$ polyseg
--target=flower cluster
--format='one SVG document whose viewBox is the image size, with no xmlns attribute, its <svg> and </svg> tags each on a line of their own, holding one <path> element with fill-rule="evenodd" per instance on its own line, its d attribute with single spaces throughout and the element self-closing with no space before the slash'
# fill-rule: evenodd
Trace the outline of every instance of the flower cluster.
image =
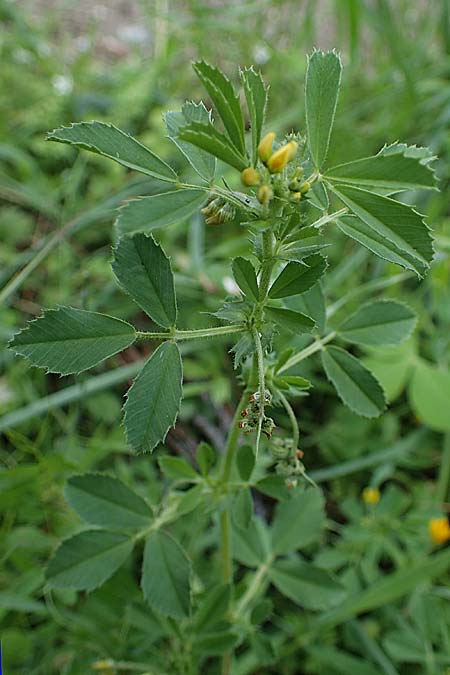
<svg viewBox="0 0 450 675">
<path fill-rule="evenodd" d="M 292 139 L 282 145 L 274 151 L 275 132 L 269 132 L 261 140 L 258 147 L 258 157 L 260 161 L 260 168 L 248 167 L 241 172 L 241 180 L 246 187 L 258 187 L 257 198 L 262 205 L 266 205 L 276 196 L 294 202 L 299 202 L 311 187 L 311 182 L 302 179 L 303 168 L 294 162 L 297 156 L 299 145 L 297 140 Z"/>
<path fill-rule="evenodd" d="M 245 433 L 249 433 L 258 429 L 261 415 L 262 415 L 261 431 L 269 440 L 272 436 L 273 430 L 275 426 L 273 419 L 265 415 L 264 410 L 265 405 L 270 405 L 272 400 L 270 392 L 266 390 L 264 398 L 264 407 L 261 406 L 259 390 L 250 395 L 248 406 L 241 411 L 242 420 L 238 424 L 240 429 L 242 429 Z"/>
</svg>

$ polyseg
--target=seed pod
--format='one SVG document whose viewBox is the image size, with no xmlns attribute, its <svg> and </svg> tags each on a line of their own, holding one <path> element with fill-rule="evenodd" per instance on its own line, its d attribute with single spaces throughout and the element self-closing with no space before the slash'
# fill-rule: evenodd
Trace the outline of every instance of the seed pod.
<svg viewBox="0 0 450 675">
<path fill-rule="evenodd" d="M 265 164 L 271 156 L 273 151 L 273 144 L 276 134 L 273 132 L 269 132 L 262 138 L 258 146 L 258 155 L 260 159 Z"/>
<path fill-rule="evenodd" d="M 252 167 L 248 167 L 241 172 L 241 179 L 243 184 L 249 187 L 258 185 L 261 179 L 259 173 Z"/>
</svg>

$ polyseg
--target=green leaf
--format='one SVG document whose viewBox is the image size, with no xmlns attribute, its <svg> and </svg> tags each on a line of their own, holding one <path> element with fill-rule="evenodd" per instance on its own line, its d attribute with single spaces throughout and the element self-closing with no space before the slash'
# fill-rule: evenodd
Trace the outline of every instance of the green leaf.
<svg viewBox="0 0 450 675">
<path fill-rule="evenodd" d="M 290 388 L 300 390 L 309 389 L 311 386 L 311 382 L 304 378 L 300 376 L 292 376 L 286 375 L 284 376 L 280 376 L 274 377 L 273 381 L 275 385 L 282 389 L 288 389 Z"/>
<path fill-rule="evenodd" d="M 450 568 L 450 547 L 443 551 L 430 556 L 422 557 L 379 579 L 366 588 L 345 600 L 341 605 L 318 617 L 311 627 L 320 631 L 339 625 L 360 614 L 372 611 L 377 608 L 387 606 L 406 595 L 415 591 L 421 584 L 428 583 L 434 578 L 438 578 L 447 573 Z"/>
<path fill-rule="evenodd" d="M 53 141 L 75 145 L 109 158 L 126 167 L 160 179 L 161 180 L 175 182 L 177 177 L 173 169 L 155 154 L 134 138 L 112 125 L 94 121 L 89 123 L 83 122 L 73 124 L 69 127 L 63 127 L 49 133 L 47 139 Z"/>
<path fill-rule="evenodd" d="M 197 479 L 198 475 L 191 465 L 187 461 L 180 457 L 162 456 L 158 460 L 161 469 L 167 477 L 176 480 L 185 480 L 189 481 Z"/>
<path fill-rule="evenodd" d="M 289 500 L 279 503 L 276 508 L 274 520 L 272 526 L 272 544 L 274 552 L 278 554 L 287 554 L 308 545 L 321 537 L 325 522 L 324 502 L 322 492 L 316 488 L 308 488 L 308 489 Z"/>
<path fill-rule="evenodd" d="M 265 524 L 259 517 L 254 517 L 251 522 L 248 528 L 244 530 L 240 528 L 232 527 L 233 543 L 233 557 L 241 563 L 249 567 L 257 567 L 265 561 L 270 551 L 269 533 Z"/>
<path fill-rule="evenodd" d="M 370 351 L 369 355 L 363 359 L 364 365 L 373 373 L 380 383 L 385 393 L 388 402 L 395 400 L 403 391 L 408 381 L 414 367 L 416 359 L 416 346 L 414 340 L 409 340 L 397 346 L 391 347 L 378 348 Z"/>
<path fill-rule="evenodd" d="M 155 229 L 175 224 L 190 217 L 195 212 L 199 210 L 206 198 L 204 190 L 193 188 L 183 188 L 129 201 L 120 211 L 116 223 L 116 227 L 119 235 L 132 234 L 138 232 L 149 232 Z"/>
<path fill-rule="evenodd" d="M 326 324 L 326 306 L 324 294 L 322 288 L 322 284 L 320 281 L 315 284 L 307 291 L 300 296 L 292 297 L 285 301 L 285 305 L 292 309 L 304 313 L 309 316 L 315 321 L 319 334 L 323 334 L 325 332 Z"/>
<path fill-rule="evenodd" d="M 397 143 L 383 147 L 377 155 L 339 165 L 328 170 L 325 175 L 327 179 L 335 183 L 342 183 L 364 187 L 368 189 L 386 189 L 392 192 L 397 192 L 422 188 L 435 189 L 435 175 L 429 164 L 433 158 L 427 149 Z"/>
<path fill-rule="evenodd" d="M 228 613 L 231 599 L 231 587 L 227 584 L 222 584 L 211 587 L 206 593 L 193 619 L 194 633 L 209 632 L 212 626 L 224 620 L 226 614 Z"/>
<path fill-rule="evenodd" d="M 124 408 L 124 421 L 128 441 L 136 452 L 152 451 L 160 442 L 164 442 L 167 432 L 175 423 L 179 410 L 182 394 L 182 365 L 178 346 L 172 342 L 165 342 L 158 347 L 148 360 L 128 391 L 127 398 Z"/>
<path fill-rule="evenodd" d="M 206 124 L 212 121 L 210 112 L 207 111 L 203 103 L 196 104 L 190 100 L 183 105 L 181 112 L 168 112 L 163 115 L 169 137 L 185 156 L 191 165 L 201 178 L 209 182 L 213 179 L 215 173 L 216 163 L 215 158 L 190 143 L 180 140 L 179 133 L 182 127 L 192 122 L 198 122 Z"/>
<path fill-rule="evenodd" d="M 235 149 L 226 136 L 217 130 L 211 123 L 207 124 L 196 122 L 191 122 L 190 124 L 182 128 L 179 133 L 179 138 L 192 144 L 202 149 L 240 171 L 247 167 L 248 163 L 244 155 Z"/>
<path fill-rule="evenodd" d="M 252 137 L 252 162 L 255 167 L 258 158 L 257 151 L 261 136 L 262 129 L 264 122 L 268 96 L 268 90 L 260 74 L 255 72 L 252 66 L 241 71 L 240 74 L 244 90 L 250 118 L 251 131 Z"/>
<path fill-rule="evenodd" d="M 133 548 L 133 540 L 121 534 L 102 530 L 89 530 L 80 533 L 62 542 L 51 559 L 46 571 L 46 577 L 52 588 L 72 588 L 76 590 L 91 591 L 105 582 L 125 561 L 131 553 Z"/>
<path fill-rule="evenodd" d="M 308 316 L 302 313 L 294 311 L 289 309 L 266 306 L 264 310 L 265 314 L 269 320 L 273 321 L 281 327 L 296 334 L 307 333 L 311 332 L 315 326 L 315 322 Z"/>
<path fill-rule="evenodd" d="M 16 353 L 29 358 L 34 366 L 45 368 L 49 371 L 65 375 L 77 373 L 90 368 L 128 347 L 136 340 L 135 328 L 125 321 L 103 314 L 61 306 L 58 309 L 45 311 L 43 315 L 30 323 L 21 331 L 14 336 L 9 345 Z"/>
<path fill-rule="evenodd" d="M 384 239 L 394 244 L 396 248 L 407 254 L 409 259 L 419 263 L 419 269 L 427 268 L 433 257 L 432 239 L 428 227 L 424 222 L 421 215 L 411 207 L 388 197 L 378 195 L 359 188 L 343 185 L 333 189 L 336 194 L 354 214 L 360 218 L 376 235 L 381 235 Z M 420 275 L 417 269 L 415 271 Z"/>
<path fill-rule="evenodd" d="M 190 562 L 181 546 L 169 535 L 161 531 L 157 531 L 148 537 L 145 544 L 141 584 L 145 599 L 151 607 L 164 615 L 177 619 L 181 619 L 189 616 L 191 607 L 190 588 L 190 581 L 191 567 Z"/>
<path fill-rule="evenodd" d="M 156 323 L 168 329 L 176 324 L 177 310 L 174 285 L 174 279 L 169 260 L 162 249 L 154 240 L 151 235 L 137 234 L 133 236 L 121 238 L 114 252 L 114 259 L 112 265 L 114 273 L 120 285 L 132 298 Z"/>
<path fill-rule="evenodd" d="M 253 448 L 249 445 L 244 445 L 239 447 L 237 453 L 236 462 L 239 474 L 241 480 L 245 482 L 249 481 L 253 471 L 255 464 L 255 454 Z"/>
<path fill-rule="evenodd" d="M 435 431 L 445 432 L 450 431 L 450 371 L 429 364 L 422 360 L 417 360 L 408 389 L 408 395 L 411 407 L 419 420 Z"/>
<path fill-rule="evenodd" d="M 209 65 L 204 60 L 193 64 L 195 72 L 205 87 L 213 103 L 221 118 L 228 136 L 230 140 L 240 154 L 245 155 L 244 122 L 239 97 L 235 92 L 231 83 L 227 77 L 218 69 Z"/>
<path fill-rule="evenodd" d="M 321 255 L 314 255 L 304 259 L 304 264 L 293 262 L 288 263 L 281 273 L 273 283 L 269 291 L 269 297 L 273 299 L 286 297 L 303 293 L 312 287 L 316 282 L 324 273 L 327 266 L 326 260 Z"/>
<path fill-rule="evenodd" d="M 219 655 L 232 651 L 239 639 L 237 635 L 230 630 L 221 630 L 216 632 L 195 636 L 192 645 L 194 653 L 199 654 L 212 656 Z"/>
<path fill-rule="evenodd" d="M 380 675 L 382 672 L 385 675 L 398 675 L 397 670 L 378 669 L 367 662 L 366 658 L 363 659 L 331 647 L 322 644 L 319 646 L 311 646 L 307 648 L 307 652 L 315 661 L 319 663 L 323 672 L 333 672 L 334 675 L 347 675 L 350 673 L 356 673 L 359 675 Z"/>
<path fill-rule="evenodd" d="M 259 292 L 256 274 L 253 266 L 251 262 L 239 256 L 232 261 L 232 267 L 233 275 L 238 285 L 244 294 L 257 302 L 259 298 Z"/>
<path fill-rule="evenodd" d="M 250 489 L 245 487 L 240 489 L 233 499 L 231 511 L 233 522 L 239 529 L 246 530 L 250 525 L 253 514 L 253 501 Z"/>
<path fill-rule="evenodd" d="M 212 447 L 206 442 L 201 442 L 198 446 L 196 452 L 196 460 L 199 467 L 200 471 L 203 476 L 207 476 L 209 473 L 216 460 L 216 454 Z"/>
<path fill-rule="evenodd" d="M 331 346 L 322 352 L 322 363 L 327 376 L 334 386 L 341 400 L 352 410 L 358 414 L 367 417 L 376 417 L 385 409 L 385 400 L 382 388 L 371 372 L 356 358 L 341 348 Z"/>
<path fill-rule="evenodd" d="M 320 568 L 297 558 L 293 559 L 279 560 L 269 569 L 269 579 L 281 593 L 297 604 L 307 609 L 316 610 L 324 610 L 339 604 L 346 596 L 346 589 L 327 572 Z"/>
<path fill-rule="evenodd" d="M 330 241 L 326 243 L 324 238 L 315 226 L 302 227 L 300 231 L 291 236 L 288 244 L 281 247 L 279 255 L 281 259 L 300 262 L 312 254 L 318 252 L 331 245 Z"/>
<path fill-rule="evenodd" d="M 406 305 L 397 301 L 381 300 L 364 305 L 346 319 L 338 328 L 340 336 L 353 343 L 371 346 L 396 345 L 410 336 L 417 322 L 417 318 L 414 312 Z"/>
<path fill-rule="evenodd" d="M 326 158 L 334 119 L 338 96 L 342 69 L 340 58 L 335 52 L 329 52 L 315 51 L 308 59 L 306 75 L 305 92 L 306 102 L 306 120 L 309 149 L 316 169 L 320 169 L 324 163 Z"/>
<path fill-rule="evenodd" d="M 139 529 L 148 526 L 152 518 L 152 511 L 145 501 L 118 479 L 107 475 L 96 473 L 88 473 L 73 476 L 67 481 L 65 489 L 65 497 L 72 508 L 88 523 L 113 530 Z"/>
<path fill-rule="evenodd" d="M 428 264 L 424 264 L 414 257 L 408 254 L 383 235 L 375 231 L 359 218 L 352 216 L 344 216 L 335 221 L 341 231 L 349 237 L 357 241 L 375 254 L 387 261 L 398 264 L 409 270 L 413 271 L 420 276 L 424 276 L 428 268 Z"/>
</svg>

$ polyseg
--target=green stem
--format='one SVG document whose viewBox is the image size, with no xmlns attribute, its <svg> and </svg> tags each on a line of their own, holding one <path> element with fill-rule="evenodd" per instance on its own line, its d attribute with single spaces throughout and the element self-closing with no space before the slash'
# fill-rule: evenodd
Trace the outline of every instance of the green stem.
<svg viewBox="0 0 450 675">
<path fill-rule="evenodd" d="M 230 326 L 221 326 L 202 329 L 184 330 L 178 330 L 163 332 L 156 332 L 136 331 L 137 339 L 159 339 L 164 340 L 168 339 L 181 340 L 185 340 L 219 336 L 239 333 L 246 331 L 246 326 L 242 325 L 232 325 Z"/>
<path fill-rule="evenodd" d="M 231 542 L 231 527 L 229 510 L 226 504 L 220 515 L 220 543 L 222 572 L 222 577 L 225 584 L 232 584 L 232 565 Z"/>
<path fill-rule="evenodd" d="M 264 418 L 265 398 L 265 379 L 264 358 L 261 340 L 258 330 L 254 327 L 253 334 L 256 351 L 258 372 L 259 410 L 259 417 L 256 441 L 255 456 L 258 457 L 259 448 L 262 426 Z"/>
<path fill-rule="evenodd" d="M 307 347 L 302 350 L 298 353 L 293 355 L 290 359 L 288 359 L 284 365 L 280 368 L 279 373 L 281 373 L 289 369 L 298 363 L 307 358 L 318 351 L 321 351 L 326 344 L 333 340 L 336 336 L 336 331 L 332 331 L 326 336 L 324 338 L 318 339 Z"/>
<path fill-rule="evenodd" d="M 289 402 L 281 391 L 278 391 L 278 395 L 289 417 L 291 423 L 292 429 L 292 433 L 293 447 L 295 451 L 298 448 L 299 440 L 299 429 L 296 417 L 293 409 Z"/>
<path fill-rule="evenodd" d="M 258 593 L 264 581 L 273 560 L 271 556 L 265 563 L 261 564 L 254 574 L 252 581 L 245 593 L 240 600 L 236 608 L 235 613 L 236 618 L 240 618 L 246 610 L 254 598 Z"/>
<path fill-rule="evenodd" d="M 243 392 L 240 400 L 237 405 L 233 419 L 231 424 L 231 428 L 229 432 L 225 449 L 222 472 L 221 479 L 222 484 L 226 485 L 229 481 L 234 462 L 240 431 L 238 424 L 241 418 L 241 412 L 245 405 L 251 390 L 249 385 Z"/>
</svg>

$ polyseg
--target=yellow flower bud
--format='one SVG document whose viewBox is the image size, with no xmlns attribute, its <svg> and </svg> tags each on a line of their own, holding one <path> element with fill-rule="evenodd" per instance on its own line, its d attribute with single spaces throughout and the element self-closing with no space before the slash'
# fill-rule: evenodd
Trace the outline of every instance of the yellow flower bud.
<svg viewBox="0 0 450 675">
<path fill-rule="evenodd" d="M 293 160 L 297 152 L 298 148 L 298 143 L 295 141 L 291 141 L 287 144 L 290 149 L 290 155 L 288 161 L 289 162 Z"/>
<path fill-rule="evenodd" d="M 445 515 L 444 517 L 434 518 L 429 521 L 428 528 L 429 535 L 433 543 L 437 545 L 443 544 L 450 540 L 450 525 L 447 517 Z"/>
<path fill-rule="evenodd" d="M 302 193 L 304 194 L 310 190 L 311 186 L 310 182 L 306 181 L 304 181 L 300 186 L 299 188 Z"/>
<path fill-rule="evenodd" d="M 270 157 L 267 162 L 267 167 L 271 173 L 278 173 L 282 171 L 290 160 L 291 159 L 292 149 L 288 143 L 280 148 L 274 153 Z"/>
<path fill-rule="evenodd" d="M 252 167 L 248 167 L 241 172 L 241 179 L 244 185 L 249 186 L 257 186 L 260 182 L 260 176 L 258 172 Z"/>
<path fill-rule="evenodd" d="M 259 188 L 257 197 L 259 202 L 264 205 L 268 203 L 273 197 L 274 196 L 273 189 L 268 185 L 263 185 Z"/>
<path fill-rule="evenodd" d="M 366 487 L 362 493 L 362 499 L 366 505 L 375 505 L 379 502 L 380 498 L 380 492 L 378 488 Z"/>
<path fill-rule="evenodd" d="M 298 192 L 293 192 L 290 197 L 290 200 L 293 202 L 298 202 L 300 201 L 302 197 L 302 193 L 297 191 Z"/>
<path fill-rule="evenodd" d="M 271 157 L 273 150 L 272 151 L 273 142 L 275 138 L 276 134 L 273 132 L 269 132 L 263 137 L 258 146 L 258 155 L 260 159 L 264 164 Z"/>
</svg>

